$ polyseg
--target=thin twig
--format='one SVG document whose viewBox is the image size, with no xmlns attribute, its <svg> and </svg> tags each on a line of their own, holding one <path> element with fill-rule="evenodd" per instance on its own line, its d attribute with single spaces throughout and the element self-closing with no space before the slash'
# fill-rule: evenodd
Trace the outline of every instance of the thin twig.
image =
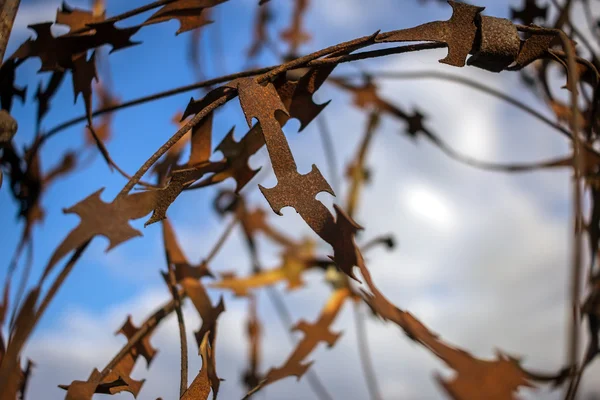
<svg viewBox="0 0 600 400">
<path fill-rule="evenodd" d="M 365 177 L 364 173 L 366 156 L 373 138 L 375 132 L 379 124 L 379 111 L 374 110 L 368 116 L 366 129 L 351 167 L 350 182 L 350 187 L 347 198 L 346 205 L 346 211 L 351 218 L 353 218 L 357 208 L 358 199 L 364 185 Z M 355 302 L 353 307 L 355 328 L 357 340 L 357 345 L 363 373 L 371 400 L 382 400 L 381 394 L 368 345 L 368 341 L 364 314 L 360 312 L 359 303 Z M 350 281 L 348 277 L 344 276 L 346 285 L 350 287 Z"/>
<path fill-rule="evenodd" d="M 187 123 L 182 127 L 145 162 L 117 195 L 122 197 L 126 196 L 133 187 L 138 183 L 141 178 L 155 162 L 186 134 L 191 129 L 209 114 L 217 108 L 225 103 L 234 97 L 233 89 L 220 97 L 197 114 Z"/>
<path fill-rule="evenodd" d="M 211 262 L 221 249 L 237 224 L 239 219 L 235 218 L 227 225 L 225 231 L 221 235 L 216 243 L 206 258 L 203 262 L 207 264 Z"/>
<path fill-rule="evenodd" d="M 335 149 L 333 142 L 332 136 L 326 121 L 325 117 L 322 113 L 317 119 L 318 127 L 319 125 L 320 136 L 329 172 L 330 179 L 328 180 L 334 191 L 336 194 L 340 188 L 340 183 L 339 174 L 337 170 L 337 159 Z"/>
<path fill-rule="evenodd" d="M 552 128 L 558 131 L 572 140 L 571 132 L 561 126 L 523 102 L 491 87 L 470 79 L 457 75 L 434 71 L 371 71 L 366 74 L 377 79 L 396 79 L 401 80 L 418 79 L 428 79 L 441 80 L 464 85 L 480 91 L 506 102 L 512 105 Z M 364 77 L 363 73 L 359 74 L 345 74 L 341 76 L 336 76 L 336 78 L 349 78 L 357 76 Z"/>
<path fill-rule="evenodd" d="M 136 334 L 132 336 L 120 351 L 113 358 L 102 371 L 101 375 L 103 379 L 129 352 L 133 347 L 137 343 L 156 328 L 162 319 L 163 319 L 176 309 L 175 298 L 172 299 L 172 300 L 162 306 L 154 313 L 141 325 Z M 213 246 L 209 254 L 206 259 L 212 259 L 222 248 L 223 244 L 230 235 L 233 229 L 226 229 Z M 177 295 L 181 301 L 187 297 L 187 293 L 182 289 L 177 290 Z"/>
<path fill-rule="evenodd" d="M 236 96 L 235 91 L 231 90 L 226 92 L 220 97 L 208 105 L 181 128 L 146 161 L 123 188 L 118 196 L 124 196 L 138 183 L 141 178 L 151 166 L 193 127 L 214 110 Z M 281 73 L 297 68 L 307 66 L 312 66 L 311 62 L 326 55 L 338 53 L 344 51 L 353 51 L 371 45 L 375 43 L 375 38 L 380 35 L 371 35 L 334 45 L 280 65 L 257 77 L 257 82 L 262 83 L 266 82 L 274 78 Z M 316 65 L 329 64 L 334 64 L 366 58 L 376 57 L 391 54 L 391 49 L 395 54 L 435 48 L 445 47 L 445 45 L 437 43 L 424 43 L 422 44 L 408 45 L 379 51 L 360 53 L 351 58 L 352 55 L 326 59 L 321 61 L 328 61 L 319 63 Z M 384 36 L 391 33 L 383 33 Z"/>
<path fill-rule="evenodd" d="M 183 86 L 138 98 L 112 106 L 99 109 L 92 113 L 92 117 L 100 116 L 104 114 L 125 109 L 157 100 L 188 92 L 226 82 L 234 79 L 253 76 L 266 72 L 275 67 L 267 67 L 236 73 L 188 85 Z M 87 116 L 83 115 L 61 123 L 49 130 L 41 137 L 40 141 L 43 142 L 60 132 L 75 125 L 87 120 Z"/>
<path fill-rule="evenodd" d="M 79 246 L 75 251 L 63 268 L 52 284 L 41 303 L 35 314 L 31 327 L 25 337 L 27 337 L 40 319 L 54 297 L 72 270 L 91 242 L 91 239 Z"/>
<path fill-rule="evenodd" d="M 188 347 L 184 316 L 182 310 L 182 306 L 181 297 L 177 289 L 177 282 L 175 274 L 175 268 L 167 250 L 167 242 L 164 243 L 166 261 L 168 270 L 166 275 L 164 275 L 167 284 L 172 296 L 177 317 L 180 340 L 180 398 L 182 397 L 187 389 L 188 375 Z"/>
<path fill-rule="evenodd" d="M 180 361 L 181 365 L 180 380 L 180 398 L 182 397 L 187 389 L 188 375 L 188 349 L 185 322 L 181 306 L 181 297 L 178 292 L 175 275 L 175 271 L 171 263 L 169 262 L 167 278 L 169 288 L 171 292 L 177 317 L 180 340 Z"/>
<path fill-rule="evenodd" d="M 176 307 L 175 300 L 170 300 L 153 313 L 139 328 L 136 332 L 121 349 L 111 360 L 100 373 L 99 381 L 105 378 L 131 350 L 135 345 L 154 330 L 164 318 L 174 311 Z M 183 289 L 179 289 L 178 294 L 181 300 L 188 296 Z"/>
<path fill-rule="evenodd" d="M 365 317 L 360 308 L 361 302 L 354 302 L 354 307 L 353 307 L 358 349 L 364 376 L 367 383 L 367 387 L 371 400 L 381 400 L 382 397 L 374 367 L 368 343 Z"/>
<path fill-rule="evenodd" d="M 570 126 L 574 139 L 575 177 L 573 185 L 574 207 L 574 236 L 572 260 L 571 295 L 572 318 L 569 341 L 568 359 L 571 366 L 578 369 L 579 361 L 580 300 L 581 296 L 582 261 L 582 233 L 580 228 L 582 213 L 581 173 L 585 167 L 585 152 L 581 151 L 579 131 L 578 108 L 578 73 L 575 58 L 575 52 L 572 43 L 564 32 L 558 31 L 558 36 L 567 55 L 567 62 L 568 86 L 571 98 L 571 107 Z M 568 399 L 574 399 L 576 395 L 576 380 L 571 380 L 573 390 L 566 394 Z"/>
<path fill-rule="evenodd" d="M 273 74 L 276 69 L 287 64 L 283 64 L 280 66 L 273 66 L 260 68 L 236 73 L 180 87 L 138 98 L 116 105 L 104 108 L 95 111 L 90 115 L 93 117 L 147 103 L 149 102 L 202 88 L 208 87 L 233 80 L 239 78 L 255 76 L 268 73 L 274 76 L 281 72 Z M 306 67 L 312 67 L 323 66 L 342 63 L 393 54 L 398 54 L 415 51 L 441 48 L 445 46 L 437 43 L 422 43 L 422 44 L 399 46 L 388 49 L 378 50 L 370 52 L 363 52 L 352 55 L 321 59 L 317 60 L 312 60 L 306 63 Z M 47 140 L 58 133 L 77 124 L 87 120 L 87 116 L 83 115 L 62 123 L 52 128 L 42 135 L 36 146 L 40 146 Z M 296 68 L 292 65 L 285 68 L 284 70 Z"/>
</svg>

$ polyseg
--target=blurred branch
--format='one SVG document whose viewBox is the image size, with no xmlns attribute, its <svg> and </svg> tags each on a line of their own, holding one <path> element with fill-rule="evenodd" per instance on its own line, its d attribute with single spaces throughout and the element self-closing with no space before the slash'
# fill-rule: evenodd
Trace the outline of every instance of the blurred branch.
<svg viewBox="0 0 600 400">
<path fill-rule="evenodd" d="M 16 15 L 20 4 L 20 0 L 4 0 L 0 6 L 0 66 L 4 58 L 5 53 L 13 26 Z"/>
</svg>

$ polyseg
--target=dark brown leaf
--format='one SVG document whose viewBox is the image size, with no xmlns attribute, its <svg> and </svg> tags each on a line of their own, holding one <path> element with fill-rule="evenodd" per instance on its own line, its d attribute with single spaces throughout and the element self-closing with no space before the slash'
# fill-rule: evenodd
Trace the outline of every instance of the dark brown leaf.
<svg viewBox="0 0 600 400">
<path fill-rule="evenodd" d="M 211 155 L 212 149 L 212 137 L 213 113 L 210 113 L 199 123 L 192 128 L 191 133 L 191 151 L 188 165 L 191 166 L 203 163 L 208 161 Z"/>
<path fill-rule="evenodd" d="M 206 8 L 213 7 L 228 0 L 179 0 L 165 5 L 160 9 L 141 25 L 148 25 L 167 21 L 173 19 L 177 19 L 180 23 L 180 27 L 176 34 L 183 33 L 203 26 L 212 22 L 206 19 L 202 12 Z"/>
<path fill-rule="evenodd" d="M 522 9 L 518 9 L 515 7 L 510 7 L 511 11 L 511 19 L 516 20 L 520 20 L 523 24 L 527 25 L 531 25 L 538 19 L 544 22 L 546 19 L 548 10 L 548 6 L 538 6 L 536 0 L 524 0 L 524 3 Z"/>
<path fill-rule="evenodd" d="M 247 54 L 248 58 L 252 59 L 257 57 L 265 46 L 273 45 L 268 33 L 268 25 L 273 19 L 273 14 L 268 4 L 264 6 L 260 7 L 256 10 L 256 15 L 254 23 L 253 36 L 251 44 Z"/>
<path fill-rule="evenodd" d="M 36 94 L 36 99 L 38 103 L 37 120 L 38 130 L 42 120 L 49 110 L 50 102 L 56 93 L 59 87 L 62 82 L 65 75 L 65 71 L 54 71 L 45 89 L 42 89 L 42 84 L 39 85 Z M 77 92 L 74 96 L 77 97 Z M 84 95 L 84 101 L 85 99 L 85 93 Z"/>
<path fill-rule="evenodd" d="M 11 112 L 14 97 L 18 98 L 23 102 L 25 101 L 26 93 L 26 88 L 22 88 L 15 86 L 16 70 L 18 63 L 12 58 L 3 62 L 0 68 L 0 104 L 2 109 Z"/>
<path fill-rule="evenodd" d="M 145 226 L 164 220 L 166 217 L 166 213 L 169 207 L 184 189 L 208 173 L 220 171 L 224 168 L 224 164 L 217 162 L 205 162 L 194 167 L 178 170 L 173 172 L 167 185 L 163 188 L 155 190 L 151 190 L 144 193 L 151 195 L 156 199 L 153 209 L 153 213 L 151 217 L 145 224 Z"/>
<path fill-rule="evenodd" d="M 262 327 L 257 315 L 256 297 L 250 297 L 248 319 L 246 325 L 246 333 L 249 342 L 248 361 L 248 366 L 242 377 L 242 381 L 248 390 L 249 390 L 257 386 L 262 379 L 262 376 L 259 371 L 259 367 L 261 355 L 261 343 Z"/>
<path fill-rule="evenodd" d="M 309 0 L 294 0 L 294 8 L 292 18 L 291 26 L 281 33 L 281 38 L 289 44 L 289 49 L 288 54 L 295 55 L 297 52 L 299 47 L 311 39 L 311 34 L 303 30 L 303 20 L 309 4 Z"/>
<path fill-rule="evenodd" d="M 167 256 L 168 262 L 175 266 L 175 276 L 177 283 L 185 278 L 190 278 L 199 279 L 205 276 L 213 276 L 205 263 L 203 262 L 198 265 L 191 265 L 183 253 L 178 243 L 173 229 L 168 219 L 162 220 L 163 226 L 163 239 Z"/>
<path fill-rule="evenodd" d="M 529 65 L 534 61 L 548 56 L 549 55 L 548 51 L 557 39 L 555 35 L 538 33 L 535 33 L 525 40 L 517 57 L 514 69 L 521 69 Z"/>
</svg>

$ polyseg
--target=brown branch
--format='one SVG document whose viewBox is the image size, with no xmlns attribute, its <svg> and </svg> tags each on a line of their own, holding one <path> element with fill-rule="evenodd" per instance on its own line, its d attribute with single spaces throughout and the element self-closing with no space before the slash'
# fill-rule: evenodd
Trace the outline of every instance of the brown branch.
<svg viewBox="0 0 600 400">
<path fill-rule="evenodd" d="M 16 15 L 20 4 L 20 0 L 3 0 L 0 6 L 0 66 L 4 58 L 5 53 L 13 26 Z"/>
<path fill-rule="evenodd" d="M 270 66 L 231 74 L 192 84 L 179 87 L 138 98 L 112 106 L 96 110 L 90 115 L 93 117 L 100 116 L 107 113 L 118 111 L 157 100 L 170 97 L 179 94 L 196 90 L 201 88 L 205 88 L 230 81 L 239 78 L 255 76 L 267 73 L 274 70 L 279 66 Z M 385 49 L 367 52 L 363 52 L 351 55 L 309 61 L 306 65 L 308 67 L 324 66 L 384 56 L 392 54 L 400 54 L 415 51 L 442 48 L 446 46 L 435 43 L 425 43 L 421 44 L 401 46 Z M 40 137 L 40 141 L 35 145 L 40 146 L 47 140 L 60 132 L 77 124 L 87 121 L 87 116 L 83 115 L 62 123 L 50 129 Z M 295 67 L 291 67 L 287 69 L 292 69 Z"/>
<path fill-rule="evenodd" d="M 169 261 L 167 277 L 168 285 L 173 298 L 174 306 L 177 317 L 180 340 L 180 364 L 181 362 L 180 371 L 180 397 L 182 397 L 187 389 L 188 375 L 188 349 L 185 325 L 185 321 L 182 310 L 181 303 L 181 297 L 178 293 L 175 275 L 175 271 L 171 263 Z"/>
<path fill-rule="evenodd" d="M 334 192 L 338 192 L 339 188 L 339 175 L 337 169 L 337 159 L 335 149 L 331 132 L 328 126 L 324 115 L 322 113 L 317 119 L 322 145 L 327 163 L 330 177 L 330 182 Z"/>
<path fill-rule="evenodd" d="M 138 183 L 141 178 L 154 163 L 176 143 L 194 126 L 216 109 L 234 97 L 233 91 L 230 91 L 225 94 L 209 105 L 197 114 L 187 123 L 182 127 L 145 162 L 117 195 L 122 197 L 126 196 L 133 187 Z"/>
<path fill-rule="evenodd" d="M 176 300 L 174 298 L 162 306 L 149 317 L 146 320 L 140 327 L 134 336 L 132 336 L 119 352 L 106 366 L 102 371 L 100 381 L 125 357 L 136 344 L 155 329 L 163 319 L 176 309 Z M 232 229 L 227 228 L 221 235 L 209 253 L 209 254 L 216 255 L 232 232 Z M 182 289 L 177 290 L 177 295 L 181 301 L 187 297 L 187 293 Z M 208 259 L 213 257 L 207 257 Z"/>
<path fill-rule="evenodd" d="M 230 90 L 208 105 L 181 128 L 146 161 L 123 188 L 118 196 L 125 196 L 139 181 L 149 168 L 193 127 L 214 110 L 236 96 L 235 91 Z M 375 40 L 379 35 L 378 31 L 375 35 L 366 36 L 329 47 L 280 65 L 257 77 L 256 82 L 261 83 L 269 81 L 284 72 L 301 67 L 306 67 L 313 66 L 312 62 L 318 58 L 333 54 L 353 51 L 363 47 L 375 44 Z M 442 47 L 446 46 L 438 43 L 425 43 L 398 47 L 391 49 L 386 49 L 379 51 L 360 53 L 351 58 L 338 57 L 328 59 L 331 61 L 316 63 L 316 65 L 334 64 L 361 59 L 381 56 L 392 54 L 389 50 L 394 50 L 394 54 Z M 382 37 L 390 33 L 383 33 Z"/>
<path fill-rule="evenodd" d="M 583 270 L 582 261 L 582 247 L 583 241 L 582 232 L 579 226 L 581 222 L 582 212 L 581 174 L 585 167 L 585 152 L 581 151 L 579 131 L 580 131 L 578 115 L 578 84 L 579 76 L 576 64 L 574 47 L 566 34 L 561 31 L 557 31 L 567 56 L 567 72 L 568 76 L 567 83 L 571 98 L 571 111 L 570 126 L 574 138 L 575 178 L 573 185 L 574 209 L 574 236 L 572 261 L 571 294 L 572 318 L 569 336 L 568 364 L 577 368 L 579 364 L 579 343 L 581 283 Z M 569 386 L 568 399 L 575 399 L 577 386 L 573 384 L 579 380 L 571 380 L 572 385 Z"/>
<path fill-rule="evenodd" d="M 553 121 L 525 103 L 509 95 L 476 81 L 457 75 L 434 71 L 368 71 L 367 75 L 377 79 L 396 79 L 400 80 L 411 79 L 428 79 L 441 80 L 464 85 L 480 91 L 510 104 L 550 127 L 558 131 L 572 140 L 571 132 Z M 363 77 L 366 73 L 358 74 L 346 74 L 335 77 L 337 78 L 351 78 L 357 76 Z"/>
</svg>

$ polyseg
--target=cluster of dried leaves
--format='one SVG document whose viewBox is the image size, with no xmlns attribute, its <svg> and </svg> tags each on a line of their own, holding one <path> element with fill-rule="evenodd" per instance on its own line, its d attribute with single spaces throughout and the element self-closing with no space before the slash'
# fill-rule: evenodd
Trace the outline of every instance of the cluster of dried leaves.
<svg viewBox="0 0 600 400">
<path fill-rule="evenodd" d="M 253 41 L 247 57 L 254 58 L 263 50 L 272 50 L 284 63 L 273 67 L 250 70 L 121 104 L 112 90 L 105 55 L 98 48 L 107 45 L 114 51 L 140 44 L 131 39 L 143 27 L 175 19 L 181 24 L 177 34 L 191 30 L 193 47 L 197 47 L 200 28 L 211 22 L 206 14 L 225 0 L 161 0 L 111 18 L 106 17 L 102 0 L 96 0 L 92 10 L 73 9 L 64 3 L 53 21 L 29 26 L 36 33 L 3 62 L 0 71 L 0 166 L 8 175 L 8 189 L 19 204 L 19 217 L 23 222 L 22 238 L 8 269 L 0 309 L 0 325 L 7 327 L 0 335 L 0 399 L 24 398 L 33 362 L 29 360 L 23 368 L 22 349 L 56 293 L 94 237 L 103 236 L 109 240 L 109 250 L 141 234 L 128 223 L 151 214 L 145 225 L 162 222 L 167 271 L 162 274 L 173 298 L 137 327 L 128 318 L 119 331 L 128 341 L 103 370 L 93 369 L 87 379 L 60 386 L 71 400 L 91 399 L 94 393 L 115 394 L 126 390 L 136 397 L 145 383 L 130 376 L 140 355 L 149 366 L 157 351 L 149 341 L 164 317 L 176 312 L 182 341 L 180 399 L 216 399 L 221 381 L 217 373 L 216 356 L 219 317 L 227 310 L 222 299 L 214 304 L 206 292 L 206 285 L 249 298 L 247 333 L 249 342 L 248 367 L 241 378 L 249 390 L 245 398 L 282 379 L 309 374 L 316 397 L 329 398 L 310 369 L 310 355 L 321 342 L 333 347 L 341 336 L 330 328 L 344 304 L 350 300 L 356 305 L 366 303 L 375 315 L 398 326 L 410 339 L 423 346 L 456 372 L 452 380 L 437 378 L 446 394 L 455 399 L 513 399 L 519 388 L 545 384 L 565 387 L 565 398 L 574 399 L 582 374 L 600 351 L 600 275 L 595 265 L 600 241 L 600 154 L 594 149 L 599 133 L 600 62 L 594 48 L 570 19 L 571 0 L 561 6 L 555 1 L 556 21 L 547 20 L 548 8 L 529 0 L 511 13 L 514 21 L 483 15 L 484 8 L 448 0 L 452 18 L 401 30 L 372 34 L 300 57 L 300 47 L 312 37 L 303 26 L 309 0 L 295 0 L 291 24 L 279 35 L 287 50 L 281 53 L 269 32 L 273 17 L 269 0 L 261 0 L 257 6 Z M 359 248 L 354 237 L 362 228 L 353 218 L 363 186 L 370 180 L 365 159 L 382 114 L 401 120 L 410 137 L 424 136 L 451 157 L 476 167 L 512 171 L 560 167 L 573 168 L 575 219 L 573 282 L 579 282 L 584 270 L 582 263 L 582 234 L 588 235 L 590 261 L 586 301 L 578 284 L 573 284 L 573 313 L 570 360 L 556 374 L 542 375 L 523 369 L 518 360 L 500 352 L 495 360 L 483 360 L 447 343 L 410 313 L 392 304 L 372 280 L 362 253 L 378 243 L 393 247 L 392 238 L 379 238 Z M 448 55 L 439 62 L 456 67 L 477 67 L 491 72 L 520 71 L 528 89 L 543 97 L 559 122 L 548 121 L 525 105 L 472 81 L 463 82 L 515 104 L 568 137 L 573 144 L 573 154 L 557 160 L 528 165 L 495 165 L 463 157 L 426 126 L 423 112 L 404 110 L 379 94 L 375 75 L 366 74 L 359 82 L 330 75 L 338 64 L 362 59 L 436 48 L 447 48 Z M 36 285 L 27 289 L 30 260 L 25 264 L 16 293 L 10 293 L 22 250 L 31 246 L 33 228 L 45 215 L 40 200 L 49 183 L 83 165 L 77 153 L 68 153 L 45 175 L 41 173 L 39 151 L 47 140 L 67 127 L 86 120 L 89 146 L 96 146 L 109 166 L 128 179 L 123 189 L 111 202 L 102 200 L 102 188 L 63 212 L 77 214 L 81 222 L 57 245 Z M 313 122 L 328 104 L 314 103 L 313 94 L 326 82 L 351 93 L 355 105 L 369 114 L 368 124 L 354 160 L 345 174 L 351 189 L 344 205 L 334 204 L 334 214 L 315 197 L 322 192 L 336 194 L 315 164 L 307 175 L 298 172 L 292 149 L 282 129 L 289 119 L 299 119 L 301 131 Z M 175 121 L 180 128 L 132 177 L 116 166 L 104 144 L 111 137 L 111 112 L 199 87 L 210 89 L 201 99 L 191 101 Z M 301 320 L 289 326 L 303 335 L 283 363 L 265 370 L 261 365 L 261 324 L 254 293 L 259 289 L 269 290 L 272 300 L 282 302 L 272 285 L 285 280 L 290 290 L 304 286 L 303 273 L 314 268 L 321 269 L 331 282 L 332 292 L 318 317 L 312 322 Z M 235 191 L 221 191 L 215 201 L 216 212 L 230 215 L 233 221 L 207 257 L 198 264 L 190 263 L 179 247 L 174 230 L 167 217 L 167 210 L 182 192 L 216 185 L 230 178 L 235 181 Z M 315 234 L 331 246 L 332 255 L 318 255 L 313 239 L 296 240 L 275 229 L 263 208 L 249 209 L 241 192 L 257 174 L 247 161 L 265 145 L 278 183 L 271 189 L 258 185 L 275 215 L 285 207 L 293 207 Z M 51 72 L 50 80 L 36 89 L 37 127 L 32 144 L 20 152 L 12 142 L 18 126 L 9 114 L 15 97 L 24 102 L 26 90 L 15 86 L 16 70 L 26 59 L 38 57 L 42 64 L 40 72 Z M 231 273 L 215 276 L 209 265 L 236 222 L 242 227 L 253 268 L 249 277 Z M 61 83 L 70 73 L 75 98 L 82 94 L 86 115 L 43 133 L 41 124 Z M 216 109 L 237 96 L 249 129 L 239 142 L 233 138 L 233 128 L 212 151 L 213 120 Z M 203 321 L 194 338 L 204 365 L 188 388 L 187 345 L 181 303 L 188 297 Z M 260 265 L 256 238 L 260 233 L 282 248 L 280 267 L 266 270 Z M 570 105 L 556 99 L 548 68 L 556 63 L 566 72 Z M 584 360 L 579 360 L 579 327 L 585 318 L 590 338 Z M 115 23 L 150 10 L 154 13 L 140 25 L 119 28 Z M 380 43 L 418 42 L 375 50 L 358 51 Z M 379 398 L 375 376 L 367 376 L 371 397 Z M 68 26 L 68 32 L 55 37 L 50 28 L 55 24 Z M 582 206 L 584 194 L 590 196 L 591 212 L 586 219 Z M 140 178 L 151 169 L 157 183 L 142 182 Z M 93 93 L 100 100 L 100 108 L 92 112 Z M 185 145 L 191 149 L 188 161 L 181 161 Z M 600 42 L 597 26 L 590 24 L 594 40 Z M 191 54 L 191 63 L 199 67 L 198 54 Z M 212 152 L 221 154 L 220 161 L 211 161 Z M 54 268 L 68 257 L 58 275 Z M 364 359 L 366 375 L 371 361 Z M 591 0 L 580 0 L 589 9 Z M 138 184 L 143 190 L 129 193 Z"/>
</svg>

